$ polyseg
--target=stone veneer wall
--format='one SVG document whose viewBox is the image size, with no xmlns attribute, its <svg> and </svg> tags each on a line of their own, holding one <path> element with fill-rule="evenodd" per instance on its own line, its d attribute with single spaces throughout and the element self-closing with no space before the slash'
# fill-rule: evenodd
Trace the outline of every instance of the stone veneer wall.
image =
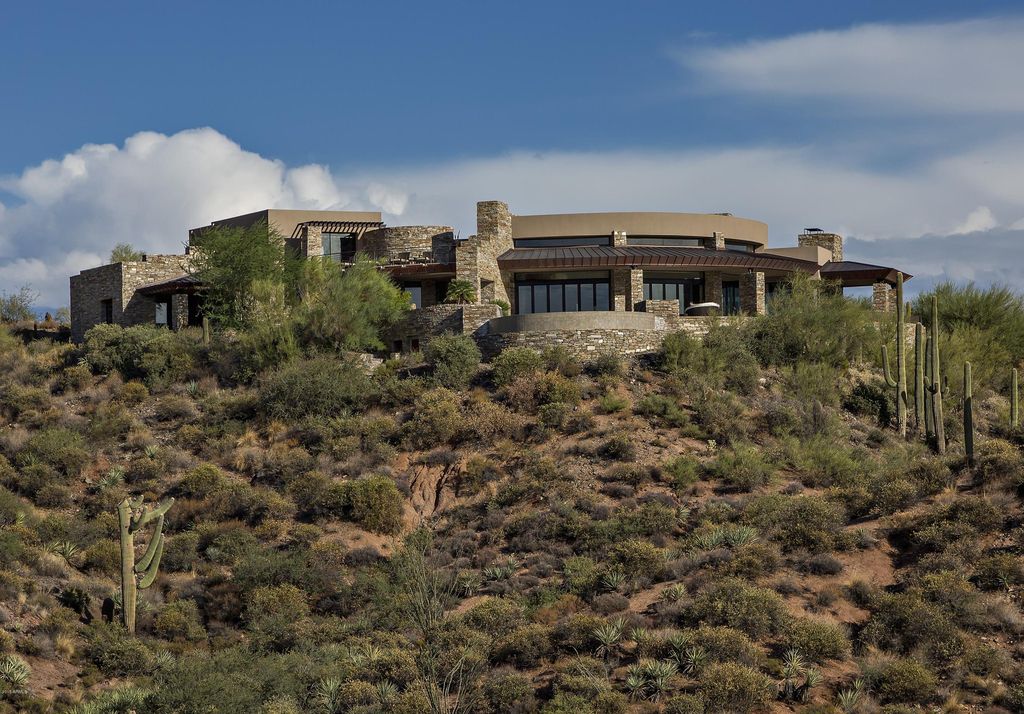
<svg viewBox="0 0 1024 714">
<path fill-rule="evenodd" d="M 798 236 L 798 247 L 820 247 L 830 251 L 832 254 L 832 261 L 838 262 L 843 260 L 843 237 L 837 234 L 821 232 L 823 233 L 803 233 Z"/>
<path fill-rule="evenodd" d="M 125 326 L 154 323 L 155 318 L 155 301 L 151 298 L 137 294 L 135 290 L 144 285 L 180 276 L 185 273 L 189 257 L 185 255 L 146 255 L 142 261 L 130 261 L 102 266 L 82 271 L 70 279 L 71 318 L 72 322 L 71 335 L 73 341 L 80 342 L 89 328 L 103 321 L 101 304 L 103 300 L 111 300 L 113 323 Z M 178 301 L 172 301 L 172 318 L 177 326 L 187 321 L 187 302 Z"/>
<path fill-rule="evenodd" d="M 587 329 L 583 330 L 564 330 L 517 332 L 479 335 L 476 339 L 485 358 L 491 358 L 502 350 L 512 347 L 523 347 L 541 351 L 552 346 L 560 346 L 579 359 L 588 360 L 605 353 L 620 355 L 631 355 L 656 351 L 661 345 L 665 332 L 658 330 Z"/>
<path fill-rule="evenodd" d="M 452 247 L 454 243 L 454 229 L 449 226 L 397 226 L 395 227 L 386 227 L 368 231 L 362 236 L 358 248 L 382 257 L 392 254 L 406 252 L 416 255 Z"/>
<path fill-rule="evenodd" d="M 882 312 L 895 312 L 896 308 L 896 289 L 884 281 L 873 283 L 872 290 L 872 306 L 874 310 Z"/>
<path fill-rule="evenodd" d="M 391 343 L 401 339 L 403 350 L 409 350 L 414 340 L 418 342 L 420 348 L 424 347 L 432 337 L 446 333 L 471 335 L 476 332 L 488 321 L 501 315 L 500 307 L 492 304 L 461 305 L 455 304 L 439 304 L 428 307 L 412 310 L 404 320 L 389 331 L 388 339 Z M 389 344 L 387 349 L 392 349 L 393 344 Z"/>
<path fill-rule="evenodd" d="M 761 315 L 766 313 L 766 304 L 765 299 L 766 293 L 765 276 L 763 272 L 750 272 L 742 275 L 740 279 L 740 309 L 745 314 Z"/>
</svg>

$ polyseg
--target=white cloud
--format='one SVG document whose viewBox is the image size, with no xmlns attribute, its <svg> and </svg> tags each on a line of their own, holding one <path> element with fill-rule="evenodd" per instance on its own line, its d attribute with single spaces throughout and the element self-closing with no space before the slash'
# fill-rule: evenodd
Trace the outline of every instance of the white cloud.
<svg viewBox="0 0 1024 714">
<path fill-rule="evenodd" d="M 13 289 L 28 281 L 41 293 L 41 305 L 67 305 L 68 275 L 100 263 L 114 244 L 125 241 L 149 252 L 179 252 L 189 229 L 215 219 L 269 207 L 295 207 L 382 210 L 388 223 L 454 224 L 464 237 L 475 231 L 475 201 L 498 198 L 509 202 L 514 212 L 527 213 L 616 210 L 728 211 L 768 222 L 773 245 L 793 245 L 797 231 L 810 224 L 858 237 L 864 259 L 880 256 L 892 237 L 946 236 L 962 228 L 980 232 L 958 238 L 974 241 L 953 261 L 943 258 L 948 243 L 925 237 L 891 263 L 922 275 L 926 271 L 966 277 L 974 265 L 979 281 L 1003 269 L 1006 279 L 1024 290 L 1024 277 L 1009 270 L 1024 263 L 1019 232 L 998 231 L 994 216 L 1024 216 L 1024 189 L 1017 180 L 1012 188 L 971 168 L 993 160 L 1006 169 L 1024 164 L 1024 141 L 1000 140 L 999 145 L 955 153 L 905 171 L 866 168 L 813 147 L 732 149 L 692 151 L 525 152 L 417 167 L 385 167 L 355 172 L 342 179 L 320 164 L 292 167 L 247 151 L 213 129 L 198 129 L 167 136 L 146 131 L 129 138 L 122 147 L 88 145 L 58 161 L 46 161 L 0 183 L 22 202 L 0 211 L 0 284 Z"/>
<path fill-rule="evenodd" d="M 824 101 L 838 99 L 857 109 L 873 112 L 923 111 L 955 114 L 1024 112 L 1024 88 L 1018 74 L 1024 63 L 1024 19 L 1011 17 L 924 24 L 867 24 L 839 30 L 809 32 L 781 38 L 722 45 L 674 53 L 681 65 L 697 73 L 700 81 L 709 88 Z"/>
</svg>

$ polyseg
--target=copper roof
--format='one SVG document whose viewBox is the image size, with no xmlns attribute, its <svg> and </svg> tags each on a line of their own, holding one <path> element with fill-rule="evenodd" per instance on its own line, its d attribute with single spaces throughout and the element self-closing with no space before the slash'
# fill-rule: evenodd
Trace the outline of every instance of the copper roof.
<svg viewBox="0 0 1024 714">
<path fill-rule="evenodd" d="M 895 285 L 900 271 L 893 268 L 852 261 L 836 261 L 826 263 L 821 269 L 821 275 L 823 279 L 839 280 L 843 285 L 852 287 L 869 285 L 880 281 Z M 904 280 L 908 280 L 914 276 L 903 272 Z"/>
<path fill-rule="evenodd" d="M 545 268 L 582 268 L 605 267 L 701 267 L 706 268 L 725 267 L 729 268 L 791 272 L 798 271 L 817 272 L 820 267 L 814 262 L 764 253 L 717 250 L 692 247 L 632 246 L 607 247 L 601 246 L 580 246 L 576 247 L 519 248 L 507 251 L 498 257 L 499 266 L 506 270 Z"/>
<path fill-rule="evenodd" d="M 185 274 L 169 279 L 144 285 L 138 288 L 137 292 L 146 295 L 168 295 L 186 293 L 193 293 L 202 289 L 202 283 L 196 276 L 188 274 Z"/>
</svg>

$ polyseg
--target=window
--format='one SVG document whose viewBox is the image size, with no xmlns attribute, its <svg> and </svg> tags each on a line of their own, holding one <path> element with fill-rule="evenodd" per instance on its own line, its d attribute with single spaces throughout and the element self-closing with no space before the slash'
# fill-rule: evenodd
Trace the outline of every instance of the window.
<svg viewBox="0 0 1024 714">
<path fill-rule="evenodd" d="M 610 282 L 607 273 L 581 273 L 578 278 L 570 273 L 553 273 L 551 274 L 517 274 L 516 279 L 516 292 L 517 296 L 516 313 L 521 314 L 556 312 L 603 311 L 610 310 Z"/>
<path fill-rule="evenodd" d="M 324 257 L 329 257 L 333 260 L 340 262 L 346 262 L 350 260 L 354 257 L 356 250 L 356 239 L 355 234 L 349 233 L 322 233 L 322 253 Z"/>
<path fill-rule="evenodd" d="M 725 246 L 726 250 L 740 252 L 754 252 L 755 246 L 752 244 L 739 241 L 725 240 Z"/>
<path fill-rule="evenodd" d="M 722 312 L 725 315 L 736 315 L 740 313 L 740 289 L 738 279 L 731 281 L 723 281 L 722 286 L 723 299 Z"/>
<path fill-rule="evenodd" d="M 101 322 L 108 324 L 113 324 L 113 299 L 105 299 L 100 301 L 101 303 Z"/>
<path fill-rule="evenodd" d="M 155 323 L 158 325 L 167 326 L 171 326 L 171 305 L 170 298 L 159 299 L 155 304 Z"/>
<path fill-rule="evenodd" d="M 423 307 L 422 296 L 422 290 L 421 283 L 418 282 L 414 283 L 402 283 L 402 290 L 410 295 L 412 305 L 418 308 Z"/>
<path fill-rule="evenodd" d="M 704 302 L 704 279 L 702 273 L 668 274 L 644 273 L 643 293 L 645 300 L 679 300 L 679 310 L 681 315 L 692 304 Z"/>
<path fill-rule="evenodd" d="M 522 238 L 514 240 L 514 248 L 555 247 L 592 246 L 607 246 L 611 244 L 611 238 L 608 234 L 603 236 L 589 236 L 537 238 Z"/>
<path fill-rule="evenodd" d="M 707 239 L 699 237 L 671 236 L 635 236 L 627 234 L 626 241 L 626 245 L 647 246 L 690 247 L 703 247 Z"/>
</svg>

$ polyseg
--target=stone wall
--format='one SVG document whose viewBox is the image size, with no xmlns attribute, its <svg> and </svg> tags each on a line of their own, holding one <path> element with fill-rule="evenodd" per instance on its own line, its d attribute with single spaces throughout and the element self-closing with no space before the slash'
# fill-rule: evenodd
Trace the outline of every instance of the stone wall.
<svg viewBox="0 0 1024 714">
<path fill-rule="evenodd" d="M 766 296 L 765 277 L 764 272 L 750 272 L 742 275 L 740 279 L 740 308 L 742 313 L 758 315 L 765 314 L 766 310 L 765 294 Z"/>
<path fill-rule="evenodd" d="M 874 310 L 882 312 L 894 312 L 896 308 L 896 290 L 886 282 L 881 281 L 873 284 L 872 288 L 872 306 Z"/>
<path fill-rule="evenodd" d="M 366 232 L 359 242 L 358 248 L 381 258 L 386 258 L 395 254 L 409 253 L 412 258 L 428 254 L 442 262 L 453 259 L 454 229 L 448 226 L 398 226 L 381 228 Z"/>
<path fill-rule="evenodd" d="M 810 246 L 823 248 L 830 251 L 832 255 L 832 260 L 838 262 L 843 260 L 843 237 L 834 233 L 815 232 L 811 233 L 803 233 L 798 236 L 798 247 L 806 247 Z"/>
<path fill-rule="evenodd" d="M 452 304 L 439 304 L 428 307 L 412 310 L 402 322 L 391 329 L 388 335 L 388 350 L 395 351 L 397 341 L 402 341 L 401 350 L 406 351 L 416 348 L 422 349 L 432 337 L 443 334 L 474 334 L 488 321 L 501 315 L 500 307 L 492 304 L 462 305 Z"/>
<path fill-rule="evenodd" d="M 477 202 L 477 234 L 459 243 L 456 252 L 456 277 L 461 280 L 467 280 L 473 285 L 479 300 L 485 302 L 500 300 L 513 306 L 513 274 L 498 270 L 497 257 L 513 247 L 511 214 L 507 204 L 499 201 Z"/>
<path fill-rule="evenodd" d="M 540 351 L 552 346 L 561 346 L 574 356 L 584 361 L 591 360 L 601 354 L 630 355 L 654 352 L 659 348 L 666 332 L 660 330 L 635 330 L 587 329 L 497 333 L 477 336 L 477 341 L 485 358 L 491 358 L 502 350 L 512 347 L 524 347 Z"/>
<path fill-rule="evenodd" d="M 146 255 L 142 261 L 133 261 L 121 263 L 122 269 L 121 288 L 123 309 L 119 318 L 115 313 L 115 322 L 124 326 L 153 323 L 155 319 L 155 302 L 152 298 L 136 293 L 138 287 L 180 276 L 186 272 L 188 256 L 182 255 Z M 172 304 L 172 319 L 176 319 L 174 312 Z"/>
<path fill-rule="evenodd" d="M 77 343 L 82 341 L 85 333 L 90 327 L 103 322 L 102 304 L 104 300 L 110 300 L 115 323 L 119 319 L 122 309 L 121 303 L 122 299 L 121 284 L 122 264 L 118 263 L 85 270 L 70 278 L 70 299 L 71 339 Z"/>
</svg>

